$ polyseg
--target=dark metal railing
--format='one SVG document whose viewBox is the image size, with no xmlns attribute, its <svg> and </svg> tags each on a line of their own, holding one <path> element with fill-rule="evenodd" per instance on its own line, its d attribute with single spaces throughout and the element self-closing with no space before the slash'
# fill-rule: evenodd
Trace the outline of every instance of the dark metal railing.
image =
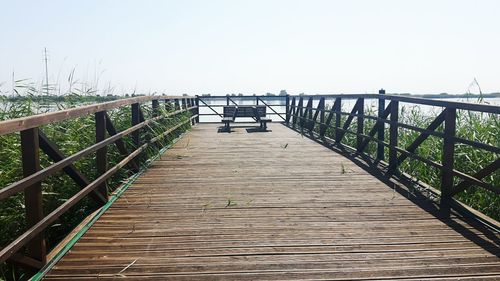
<svg viewBox="0 0 500 281">
<path fill-rule="evenodd" d="M 254 96 L 228 96 L 197 96 L 199 103 L 200 111 L 199 115 L 201 119 L 200 122 L 221 122 L 218 118 L 223 116 L 223 107 L 230 105 L 265 105 L 268 110 L 266 115 L 278 121 L 285 121 L 287 112 L 285 110 L 289 101 L 289 96 L 268 96 L 264 95 Z M 217 117 L 215 118 L 209 118 L 211 117 Z"/>
<path fill-rule="evenodd" d="M 0 190 L 0 201 L 24 191 L 25 202 L 27 230 L 4 248 L 0 250 L 0 263 L 8 260 L 26 267 L 40 269 L 46 262 L 46 245 L 43 232 L 62 215 L 81 200 L 88 195 L 102 204 L 106 203 L 108 198 L 106 181 L 114 174 L 128 164 L 136 172 L 140 169 L 137 157 L 150 146 L 154 146 L 162 139 L 187 123 L 195 124 L 199 121 L 197 99 L 193 97 L 144 96 L 135 98 L 124 99 L 106 103 L 96 104 L 66 110 L 37 115 L 0 122 L 0 135 L 15 133 L 20 133 L 23 174 L 23 178 Z M 94 144 L 70 156 L 65 156 L 54 143 L 43 133 L 40 126 L 78 117 L 86 116 L 93 113 L 95 117 L 95 133 L 96 139 Z M 61 170 L 69 175 L 81 188 L 78 192 L 47 215 L 43 215 L 43 203 L 41 181 Z M 112 122 L 107 111 L 124 106 L 131 106 L 131 127 L 122 131 L 118 132 Z M 72 163 L 92 153 L 96 153 L 97 178 L 92 181 L 88 180 Z M 155 122 L 159 122 L 190 111 L 190 117 L 186 120 L 170 127 L 154 136 L 152 130 L 145 130 Z M 123 159 L 113 167 L 108 168 L 108 154 L 107 145 L 115 144 Z M 42 169 L 40 165 L 40 148 L 54 163 Z M 141 103 L 151 102 L 152 116 L 146 120 L 141 108 Z M 123 137 L 131 135 L 134 144 L 133 151 L 127 150 Z M 164 104 L 165 110 L 160 110 L 160 100 Z M 19 252 L 24 248 L 27 249 L 23 253 Z"/>
</svg>

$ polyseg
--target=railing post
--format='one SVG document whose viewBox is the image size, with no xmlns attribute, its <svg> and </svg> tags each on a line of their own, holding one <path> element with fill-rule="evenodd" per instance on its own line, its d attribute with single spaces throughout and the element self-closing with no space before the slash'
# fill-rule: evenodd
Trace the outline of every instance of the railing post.
<svg viewBox="0 0 500 281">
<path fill-rule="evenodd" d="M 230 100 L 229 95 L 226 95 L 226 105 L 229 106 L 230 104 Z"/>
<path fill-rule="evenodd" d="M 304 123 L 306 125 L 307 129 L 311 130 L 311 126 L 313 114 L 312 115 L 313 107 L 313 97 L 310 97 L 308 101 L 307 107 L 306 109 L 308 113 L 306 118 L 304 119 L 308 121 Z"/>
<path fill-rule="evenodd" d="M 295 112 L 294 119 L 293 117 L 293 122 L 294 128 L 297 123 L 298 120 L 299 126 L 301 121 L 297 119 L 301 119 L 303 111 L 303 99 L 302 95 L 299 99 Z"/>
<path fill-rule="evenodd" d="M 159 105 L 159 101 L 157 100 L 152 100 L 152 113 L 153 117 L 155 117 L 159 115 L 159 109 L 158 111 Z"/>
<path fill-rule="evenodd" d="M 26 177 L 40 170 L 39 147 L 39 143 L 38 128 L 32 128 L 20 132 L 21 138 L 21 148 L 22 160 L 23 176 Z M 29 228 L 39 222 L 43 217 L 43 203 L 41 183 L 37 182 L 25 189 L 24 193 L 27 228 Z M 44 265 L 46 262 L 46 245 L 43 232 L 35 237 L 26 245 L 28 256 L 42 262 Z"/>
<path fill-rule="evenodd" d="M 260 97 L 256 96 L 256 105 L 259 105 L 259 98 Z"/>
<path fill-rule="evenodd" d="M 396 148 L 398 144 L 398 128 L 399 102 L 395 100 L 391 101 L 390 116 L 389 140 L 389 166 L 392 170 L 387 172 L 393 172 L 397 170 L 398 162 L 397 152 Z"/>
<path fill-rule="evenodd" d="M 382 118 L 382 115 L 385 109 L 385 99 L 384 99 L 380 97 L 378 99 L 378 118 Z M 380 141 L 377 145 L 377 152 L 376 159 L 379 160 L 384 160 L 384 146 Z M 382 124 L 378 130 L 377 135 L 377 139 L 382 142 L 385 140 L 385 123 L 382 123 Z M 379 90 L 379 95 L 385 95 L 385 91 L 386 90 L 383 89 Z"/>
<path fill-rule="evenodd" d="M 175 110 L 179 110 L 180 108 L 180 106 L 179 99 L 174 99 L 174 106 Z"/>
<path fill-rule="evenodd" d="M 442 165 L 443 165 L 441 173 L 441 204 L 451 198 L 451 194 L 453 193 L 454 175 L 453 171 L 454 167 L 454 138 L 456 134 L 456 108 L 445 108 L 444 135 L 443 144 Z"/>
<path fill-rule="evenodd" d="M 358 100 L 357 119 L 357 125 L 356 144 L 357 152 L 361 152 L 361 146 L 363 142 L 364 138 L 361 134 L 364 134 L 364 98 L 359 98 Z"/>
<path fill-rule="evenodd" d="M 314 114 L 314 118 L 313 116 L 312 121 L 310 124 L 309 129 L 310 131 L 314 131 L 316 124 L 318 115 L 320 115 L 320 124 L 318 127 L 320 128 L 320 132 L 322 131 L 321 129 L 323 125 L 324 119 L 324 108 L 325 98 L 323 97 L 321 97 L 317 107 Z M 321 116 L 320 114 L 321 112 Z"/>
<path fill-rule="evenodd" d="M 182 107 L 180 107 L 184 110 L 188 109 L 187 108 L 186 100 L 184 97 L 182 100 Z"/>
<path fill-rule="evenodd" d="M 197 116 L 195 119 L 195 122 L 198 123 L 199 123 L 199 96 L 197 95 L 196 94 L 195 103 L 196 106 L 195 113 Z"/>
<path fill-rule="evenodd" d="M 171 109 L 171 106 L 170 99 L 165 99 L 165 109 L 168 113 Z"/>
<path fill-rule="evenodd" d="M 132 126 L 134 126 L 140 123 L 140 107 L 139 103 L 135 103 L 131 105 L 132 113 Z M 132 137 L 134 143 L 136 148 L 140 146 L 140 129 L 131 133 Z"/>
<path fill-rule="evenodd" d="M 320 115 L 320 124 L 322 124 L 318 127 L 320 127 L 320 131 L 322 131 L 322 129 L 321 128 L 326 125 L 324 125 L 325 119 L 325 99 L 323 96 L 320 100 L 320 103 L 318 107 L 318 110 L 320 110 L 319 117 Z"/>
<path fill-rule="evenodd" d="M 191 108 L 193 103 L 193 99 L 192 98 L 188 98 L 187 101 L 187 108 Z M 195 124 L 195 120 L 193 119 L 190 120 L 191 125 L 194 125 Z M 192 114 L 190 115 L 194 115 L 194 111 L 193 109 L 189 109 L 189 112 Z"/>
<path fill-rule="evenodd" d="M 335 102 L 336 106 L 335 111 L 336 111 L 335 120 L 335 142 L 338 144 L 340 142 L 341 138 L 340 139 L 341 133 L 341 129 L 340 131 L 341 123 L 341 114 L 340 112 L 342 108 L 341 99 L 342 98 L 338 97 Z"/>
<path fill-rule="evenodd" d="M 96 143 L 100 142 L 106 139 L 106 111 L 95 112 L 96 139 Z M 103 174 L 107 171 L 107 146 L 104 146 L 96 151 L 96 161 L 97 175 L 99 176 Z M 107 192 L 107 181 L 105 181 L 96 189 L 106 201 L 108 197 Z"/>
<path fill-rule="evenodd" d="M 285 122 L 288 126 L 289 123 L 290 117 L 290 102 L 289 95 L 286 95 L 285 98 L 285 102 L 286 118 Z"/>
</svg>

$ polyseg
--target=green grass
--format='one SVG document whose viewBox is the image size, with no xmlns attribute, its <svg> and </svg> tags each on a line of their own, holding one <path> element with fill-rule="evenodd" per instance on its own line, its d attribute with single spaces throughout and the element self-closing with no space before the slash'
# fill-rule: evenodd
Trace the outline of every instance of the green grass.
<svg viewBox="0 0 500 281">
<path fill-rule="evenodd" d="M 40 128 L 60 149 L 65 155 L 69 156 L 95 143 L 95 124 L 93 114 L 44 126 Z M 26 230 L 24 204 L 24 197 L 21 193 L 0 202 L 0 247 L 4 247 L 16 237 Z M 8 134 L 0 137 L 0 189 L 22 178 L 22 169 L 19 133 Z M 87 216 L 100 206 L 91 198 L 85 198 L 72 208 L 53 224 L 45 230 L 45 234 L 49 250 L 53 247 Z M 76 193 L 80 188 L 71 178 L 61 171 L 42 181 L 44 214 L 48 214 Z M 4 107 L 0 107 L 0 121 L 30 115 L 34 112 L 47 111 L 39 108 L 39 102 L 25 97 L 14 101 L 3 100 Z M 148 126 L 141 135 L 144 142 L 148 133 L 154 136 L 190 118 L 190 113 L 184 113 L 167 119 L 163 119 Z M 131 127 L 131 110 L 129 105 L 108 112 L 117 130 L 120 131 Z M 98 177 L 95 165 L 95 153 L 74 162 L 75 167 L 85 175 L 90 181 Z M 6 263 L 0 265 L 0 279 L 11 280 L 19 280 L 25 272 Z M 108 184 L 111 192 L 134 173 L 127 166 L 108 180 Z M 108 145 L 108 166 L 112 167 L 123 158 L 114 145 Z M 159 142 L 161 147 L 167 145 L 174 139 L 190 127 L 189 122 Z M 77 96 L 72 96 L 70 101 L 53 104 L 52 109 L 73 107 L 78 105 Z M 158 148 L 150 147 L 145 153 L 137 158 L 143 162 L 158 152 Z M 54 163 L 44 153 L 40 152 L 41 167 L 46 167 Z M 150 105 L 140 105 L 146 119 L 152 116 L 152 109 Z M 129 151 L 132 151 L 133 146 L 131 138 L 127 136 L 124 140 Z M 87 103 L 93 100 L 86 96 L 81 103 Z M 161 113 L 166 113 L 165 107 L 160 107 Z"/>
</svg>

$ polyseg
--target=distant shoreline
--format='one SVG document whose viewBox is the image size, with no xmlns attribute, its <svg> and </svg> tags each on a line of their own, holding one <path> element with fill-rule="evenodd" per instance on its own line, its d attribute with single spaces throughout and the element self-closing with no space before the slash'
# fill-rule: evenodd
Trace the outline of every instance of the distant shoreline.
<svg viewBox="0 0 500 281">
<path fill-rule="evenodd" d="M 396 93 L 389 93 L 392 95 L 405 96 L 423 98 L 429 98 L 433 99 L 437 98 L 441 99 L 445 99 L 452 98 L 450 99 L 463 98 L 500 98 L 500 93 L 496 93 L 478 94 L 449 94 L 445 93 L 439 94 L 418 94 L 400 93 L 402 94 Z"/>
</svg>

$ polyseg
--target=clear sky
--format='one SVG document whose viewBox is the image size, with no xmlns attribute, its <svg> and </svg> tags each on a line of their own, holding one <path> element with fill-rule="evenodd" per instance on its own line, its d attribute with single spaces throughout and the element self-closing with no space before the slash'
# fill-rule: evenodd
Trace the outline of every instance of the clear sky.
<svg viewBox="0 0 500 281">
<path fill-rule="evenodd" d="M 44 78 L 43 47 L 48 48 L 50 82 L 64 85 L 73 68 L 77 79 L 91 83 L 98 77 L 100 87 L 110 84 L 116 87 L 116 91 L 163 92 L 170 94 L 278 93 L 282 88 L 291 93 L 363 93 L 385 88 L 390 92 L 433 93 L 464 93 L 475 77 L 485 92 L 500 91 L 500 0 L 444 1 L 405 1 L 401 0 L 353 1 L 299 1 L 217 0 L 195 1 L 109 1 L 97 0 L 75 1 L 24 1 L 0 0 L 0 80 L 4 89 L 11 87 L 13 72 L 15 79 L 29 78 L 39 82 Z"/>
</svg>

